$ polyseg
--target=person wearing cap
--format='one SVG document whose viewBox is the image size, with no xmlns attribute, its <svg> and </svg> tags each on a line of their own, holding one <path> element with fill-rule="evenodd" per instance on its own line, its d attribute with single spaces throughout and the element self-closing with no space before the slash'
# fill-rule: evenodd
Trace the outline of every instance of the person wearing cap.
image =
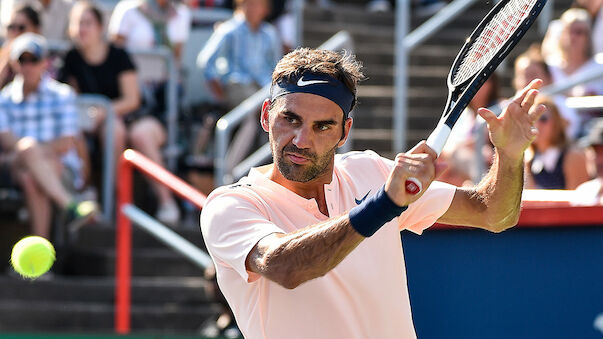
<svg viewBox="0 0 603 339">
<path fill-rule="evenodd" d="M 73 185 L 78 187 L 79 173 L 81 164 L 74 148 L 76 138 L 79 134 L 78 121 L 75 105 L 75 95 L 70 87 L 51 79 L 45 74 L 47 51 L 46 41 L 42 36 L 32 33 L 25 33 L 17 38 L 13 43 L 10 55 L 11 63 L 16 75 L 14 80 L 0 91 L 0 140 L 5 151 L 13 153 L 9 166 L 12 166 L 14 179 L 19 183 L 24 192 L 34 234 L 46 237 L 50 235 L 52 203 L 56 204 L 64 213 L 69 225 L 76 226 L 89 219 L 97 211 L 93 202 L 77 202 L 61 181 L 62 171 L 70 170 L 75 176 Z"/>
<path fill-rule="evenodd" d="M 603 118 L 592 119 L 587 135 L 581 139 L 580 138 L 579 144 L 587 149 L 589 153 L 588 158 L 589 171 L 593 174 L 594 178 L 578 186 L 575 190 L 580 193 L 577 195 L 580 199 L 579 204 L 592 205 L 603 204 Z"/>
<path fill-rule="evenodd" d="M 353 122 L 349 114 L 356 102 L 356 85 L 363 77 L 360 65 L 351 55 L 303 48 L 295 50 L 281 59 L 273 72 L 271 97 L 263 102 L 260 120 L 261 127 L 268 133 L 273 157 L 273 164 L 251 169 L 248 175 L 235 184 L 218 188 L 210 194 L 202 211 L 201 228 L 205 243 L 215 265 L 218 283 L 232 310 L 243 335 L 248 339 L 273 338 L 415 338 L 399 231 L 406 229 L 419 234 L 435 222 L 478 227 L 497 233 L 513 226 L 518 221 L 523 181 L 523 154 L 536 135 L 534 124 L 545 108 L 532 104 L 542 81 L 536 80 L 519 92 L 499 117 L 487 109 L 477 111 L 487 122 L 495 152 L 494 164 L 481 183 L 475 187 L 460 188 L 433 180 L 443 171 L 442 165 L 436 165 L 436 153 L 423 141 L 407 152 L 396 155 L 395 160 L 386 159 L 371 151 L 334 154 L 348 139 Z M 413 195 L 406 192 L 405 181 L 412 176 L 420 181 L 422 189 Z"/>
</svg>

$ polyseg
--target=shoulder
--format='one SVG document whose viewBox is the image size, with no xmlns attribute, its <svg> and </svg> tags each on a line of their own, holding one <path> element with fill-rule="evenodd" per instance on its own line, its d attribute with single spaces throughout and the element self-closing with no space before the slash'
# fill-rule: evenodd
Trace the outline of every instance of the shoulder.
<svg viewBox="0 0 603 339">
<path fill-rule="evenodd" d="M 49 77 L 47 77 L 45 81 L 45 89 L 44 87 L 45 92 L 52 94 L 60 98 L 67 99 L 74 99 L 75 93 L 72 87 L 68 85 L 55 80 Z"/>
<path fill-rule="evenodd" d="M 274 35 L 278 36 L 278 34 L 276 28 L 272 24 L 268 22 L 264 22 L 263 24 L 262 22 L 261 30 L 266 33 L 270 35 Z"/>
<path fill-rule="evenodd" d="M 378 178 L 379 175 L 385 179 L 393 165 L 393 161 L 382 157 L 374 151 L 368 150 L 363 151 L 355 151 L 336 155 L 335 160 L 335 168 L 341 172 L 346 173 L 352 177 L 359 177 L 357 176 L 365 177 Z"/>
<path fill-rule="evenodd" d="M 229 19 L 218 25 L 218 26 L 215 31 L 216 33 L 224 35 L 232 34 L 236 31 L 242 29 L 244 26 L 244 21 L 239 19 L 235 17 Z"/>
</svg>

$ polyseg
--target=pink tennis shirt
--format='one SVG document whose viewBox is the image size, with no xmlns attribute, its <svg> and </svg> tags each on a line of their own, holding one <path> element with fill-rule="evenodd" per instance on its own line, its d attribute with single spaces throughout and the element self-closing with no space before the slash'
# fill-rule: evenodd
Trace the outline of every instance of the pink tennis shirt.
<svg viewBox="0 0 603 339">
<path fill-rule="evenodd" d="M 322 277 L 311 280 L 293 289 L 286 289 L 264 277 L 246 270 L 246 257 L 260 239 L 275 232 L 288 233 L 328 219 L 320 212 L 314 199 L 306 199 L 272 181 L 256 168 L 236 184 L 216 189 L 209 197 L 201 214 L 201 227 L 206 245 L 215 263 L 218 283 L 233 311 L 241 331 L 247 339 L 372 338 L 386 339 L 416 338 L 411 313 L 403 254 L 399 230 L 407 229 L 419 234 L 434 223 L 449 207 L 455 192 L 455 187 L 441 182 L 433 182 L 423 196 L 409 207 L 401 216 L 386 224 L 371 237 L 360 243 L 339 265 Z M 366 197 L 375 194 L 385 182 L 394 163 L 370 151 L 348 153 L 336 156 L 333 178 L 330 184 L 325 185 L 326 200 L 330 217 L 346 213 Z"/>
</svg>

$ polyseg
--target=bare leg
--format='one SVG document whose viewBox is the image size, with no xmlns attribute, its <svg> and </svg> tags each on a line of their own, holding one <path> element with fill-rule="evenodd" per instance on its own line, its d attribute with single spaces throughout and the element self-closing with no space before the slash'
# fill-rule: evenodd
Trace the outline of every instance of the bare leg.
<svg viewBox="0 0 603 339">
<path fill-rule="evenodd" d="M 159 165 L 163 166 L 163 157 L 161 153 L 161 146 L 166 142 L 166 134 L 163 128 L 159 122 L 153 118 L 144 118 L 135 122 L 130 129 L 130 138 L 132 146 L 141 152 Z M 158 195 L 159 203 L 164 204 L 173 201 L 172 195 L 168 188 L 153 181 L 153 185 Z"/>
<path fill-rule="evenodd" d="M 43 150 L 33 139 L 27 138 L 22 138 L 17 144 L 17 166 L 27 170 L 41 190 L 54 202 L 62 209 L 66 209 L 73 198 L 64 188 L 53 162 Z"/>
<path fill-rule="evenodd" d="M 34 234 L 48 239 L 50 235 L 51 221 L 52 212 L 50 200 L 37 184 L 34 178 L 28 172 L 21 172 L 18 176 L 18 180 L 25 194 L 27 207 L 30 214 L 32 230 L 30 231 Z"/>
</svg>

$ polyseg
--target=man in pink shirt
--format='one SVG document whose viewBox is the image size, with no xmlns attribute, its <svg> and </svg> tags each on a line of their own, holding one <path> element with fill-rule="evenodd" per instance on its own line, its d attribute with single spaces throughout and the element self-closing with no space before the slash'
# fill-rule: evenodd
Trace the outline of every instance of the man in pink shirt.
<svg viewBox="0 0 603 339">
<path fill-rule="evenodd" d="M 488 123 L 492 141 L 496 148 L 496 157 L 489 173 L 475 189 L 459 188 L 433 180 L 443 169 L 435 163 L 436 155 L 423 141 L 406 153 L 398 154 L 393 162 L 369 151 L 335 155 L 336 149 L 345 143 L 353 121 L 348 115 L 356 102 L 356 83 L 362 79 L 361 66 L 350 56 L 322 50 L 298 49 L 285 56 L 278 64 L 273 74 L 271 98 L 264 101 L 260 123 L 269 134 L 274 164 L 254 169 L 236 184 L 216 189 L 209 197 L 201 217 L 201 227 L 206 245 L 215 263 L 218 283 L 232 309 L 242 333 L 248 339 L 271 338 L 415 338 L 399 231 L 406 228 L 418 234 L 438 220 L 445 223 L 479 227 L 495 232 L 514 226 L 518 219 L 523 178 L 523 153 L 535 136 L 534 124 L 545 107 L 531 107 L 540 84 L 537 80 L 521 91 L 499 118 L 485 108 L 478 112 Z M 408 177 L 416 177 L 425 189 L 417 195 L 407 195 L 404 184 Z"/>
</svg>

